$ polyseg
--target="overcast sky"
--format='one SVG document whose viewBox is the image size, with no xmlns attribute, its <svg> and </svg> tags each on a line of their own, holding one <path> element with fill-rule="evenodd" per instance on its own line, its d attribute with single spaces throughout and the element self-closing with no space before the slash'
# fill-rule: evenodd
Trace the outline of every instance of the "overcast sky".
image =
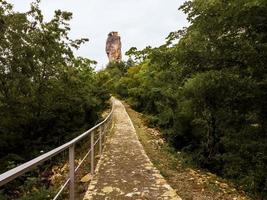
<svg viewBox="0 0 267 200">
<path fill-rule="evenodd" d="M 41 7 L 46 20 L 50 20 L 53 15 L 55 10 L 59 9 L 72 12 L 73 14 L 73 18 L 71 22 L 71 29 L 70 36 L 74 39 L 84 37 L 91 39 L 87 44 L 83 45 L 76 53 L 77 55 L 96 60 L 98 64 L 97 68 L 99 69 L 105 66 L 108 61 L 105 51 L 105 43 L 107 38 L 107 34 L 112 31 L 118 31 L 122 40 L 122 51 L 124 53 L 133 46 L 142 49 L 149 45 L 153 47 L 158 46 L 164 43 L 165 39 L 169 32 L 177 30 L 188 25 L 186 17 L 182 12 L 178 10 L 179 6 L 182 5 L 185 0 L 42 0 Z M 16 11 L 28 11 L 31 0 L 8 0 L 13 4 Z"/>
</svg>

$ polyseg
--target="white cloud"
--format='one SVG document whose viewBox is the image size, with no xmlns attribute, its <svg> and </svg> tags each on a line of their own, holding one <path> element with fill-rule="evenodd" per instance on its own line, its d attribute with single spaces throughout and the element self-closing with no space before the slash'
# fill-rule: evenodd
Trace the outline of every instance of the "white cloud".
<svg viewBox="0 0 267 200">
<path fill-rule="evenodd" d="M 127 51 L 130 47 L 134 46 L 141 49 L 149 45 L 154 46 L 162 45 L 169 32 L 177 30 L 188 25 L 185 15 L 180 11 L 178 11 L 179 6 L 182 5 L 185 0 L 106 0 L 42 0 L 41 7 L 46 19 L 49 19 L 53 16 L 54 10 L 60 9 L 73 12 L 73 19 L 71 22 L 71 37 L 74 38 L 86 37 L 90 39 L 90 42 L 84 45 L 75 53 L 78 55 L 90 58 L 98 61 L 100 68 L 108 62 L 105 52 L 105 45 L 107 34 L 111 31 L 118 31 L 122 38 L 123 52 Z M 9 2 L 13 3 L 15 10 L 22 11 L 27 11 L 31 0 L 10 0 Z"/>
</svg>

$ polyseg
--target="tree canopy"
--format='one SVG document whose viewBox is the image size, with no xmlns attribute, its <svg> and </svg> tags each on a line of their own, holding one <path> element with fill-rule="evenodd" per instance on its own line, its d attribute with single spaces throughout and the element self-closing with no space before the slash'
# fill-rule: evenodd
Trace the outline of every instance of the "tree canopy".
<svg viewBox="0 0 267 200">
<path fill-rule="evenodd" d="M 77 135 L 77 131 L 88 128 L 92 125 L 99 119 L 99 115 L 104 107 L 109 95 L 105 88 L 100 85 L 101 81 L 101 77 L 94 71 L 93 65 L 95 61 L 75 56 L 73 50 L 78 48 L 89 39 L 81 39 L 73 40 L 69 38 L 69 21 L 72 17 L 72 13 L 57 10 L 50 21 L 45 22 L 38 1 L 31 4 L 31 8 L 27 13 L 14 12 L 11 4 L 1 0 L 0 3 L 0 35 L 0 135 L 1 139 L 0 144 L 0 169 L 2 172 L 13 166 L 24 162 L 40 154 L 40 151 L 45 152 L 61 144 Z"/>
<path fill-rule="evenodd" d="M 255 197 L 265 199 L 267 195 L 267 123 L 267 112 L 266 108 L 267 94 L 267 13 L 267 0 L 231 0 L 227 1 L 221 0 L 192 0 L 184 3 L 180 8 L 188 17 L 190 23 L 189 27 L 170 33 L 166 39 L 166 43 L 159 47 L 155 48 L 148 47 L 143 50 L 137 50 L 134 46 L 127 53 L 135 63 L 124 73 L 117 77 L 115 91 L 118 95 L 125 98 L 137 109 L 145 113 L 150 120 L 151 125 L 160 126 L 169 142 L 175 147 L 191 155 L 193 162 L 199 166 L 232 180 Z"/>
</svg>

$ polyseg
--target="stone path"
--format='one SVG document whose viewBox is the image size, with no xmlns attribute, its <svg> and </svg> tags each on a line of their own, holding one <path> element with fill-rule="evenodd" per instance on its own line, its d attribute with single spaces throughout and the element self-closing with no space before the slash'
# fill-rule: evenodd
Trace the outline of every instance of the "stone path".
<svg viewBox="0 0 267 200">
<path fill-rule="evenodd" d="M 114 132 L 109 136 L 103 153 L 98 164 L 95 174 L 84 197 L 84 200 L 126 200 L 130 199 L 139 200 L 143 199 L 152 200 L 182 200 L 171 187 L 167 183 L 160 173 L 153 165 L 147 156 L 141 144 L 138 139 L 137 135 L 131 120 L 128 115 L 123 105 L 120 101 L 115 99 L 114 121 L 115 123 L 114 128 Z"/>
</svg>

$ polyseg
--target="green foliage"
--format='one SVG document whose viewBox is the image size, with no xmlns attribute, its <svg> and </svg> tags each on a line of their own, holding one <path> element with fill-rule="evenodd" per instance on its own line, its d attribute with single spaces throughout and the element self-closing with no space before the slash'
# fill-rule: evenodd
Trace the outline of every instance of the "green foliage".
<svg viewBox="0 0 267 200">
<path fill-rule="evenodd" d="M 36 192 L 31 193 L 33 194 L 28 194 L 20 198 L 22 200 L 49 200 L 54 197 L 55 193 L 56 192 L 52 189 L 49 189 L 43 188 L 39 190 Z"/>
<path fill-rule="evenodd" d="M 99 73 L 102 78 L 103 78 L 102 83 L 108 90 L 114 94 L 118 91 L 120 91 L 121 94 L 125 92 L 125 88 L 120 84 L 118 84 L 118 80 L 126 74 L 129 67 L 133 65 L 133 61 L 131 60 L 126 61 L 128 62 L 111 62 L 107 65 L 106 69 L 100 72 Z"/>
<path fill-rule="evenodd" d="M 256 197 L 266 200 L 267 192 L 267 122 L 267 112 L 266 108 L 267 94 L 267 23 L 267 2 L 263 0 L 224 1 L 220 0 L 196 0 L 185 2 L 181 9 L 188 15 L 188 19 L 191 24 L 188 28 L 170 33 L 165 44 L 157 48 L 148 47 L 140 51 L 133 47 L 126 53 L 137 63 L 126 71 L 114 73 L 119 75 L 115 80 L 113 91 L 125 98 L 137 109 L 145 113 L 150 119 L 152 124 L 160 126 L 164 132 L 166 138 L 178 149 L 191 153 L 195 163 L 224 177 L 232 180 Z"/>
<path fill-rule="evenodd" d="M 72 13 L 56 10 L 52 21 L 45 22 L 37 1 L 31 4 L 31 9 L 26 13 L 20 13 L 12 11 L 12 6 L 5 1 L 0 1 L 0 113 L 0 171 L 5 171 L 10 168 L 22 163 L 40 154 L 40 151 L 47 151 L 74 137 L 78 131 L 91 126 L 99 119 L 99 115 L 102 110 L 109 95 L 106 88 L 100 85 L 101 79 L 91 66 L 96 62 L 83 58 L 75 57 L 73 53 L 73 48 L 77 48 L 89 39 L 71 40 L 68 35 L 70 29 L 68 21 L 72 18 Z"/>
</svg>

